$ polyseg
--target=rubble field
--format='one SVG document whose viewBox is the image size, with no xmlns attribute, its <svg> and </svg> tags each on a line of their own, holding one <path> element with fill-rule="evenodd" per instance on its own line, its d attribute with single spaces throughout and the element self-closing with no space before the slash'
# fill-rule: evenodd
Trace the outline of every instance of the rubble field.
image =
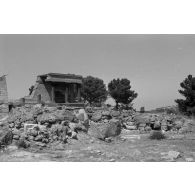
<svg viewBox="0 0 195 195">
<path fill-rule="evenodd" d="M 101 108 L 96 108 L 86 107 L 85 109 L 60 107 L 51 107 L 38 105 L 27 105 L 20 107 L 13 108 L 9 115 L 1 116 L 0 121 L 0 161 L 61 161 L 104 162 L 135 162 L 144 161 L 148 162 L 155 161 L 166 161 L 170 162 L 175 161 L 183 161 L 188 162 L 195 161 L 195 120 L 180 115 L 166 114 L 138 113 L 132 110 L 122 110 L 118 111 L 107 107 Z"/>
</svg>

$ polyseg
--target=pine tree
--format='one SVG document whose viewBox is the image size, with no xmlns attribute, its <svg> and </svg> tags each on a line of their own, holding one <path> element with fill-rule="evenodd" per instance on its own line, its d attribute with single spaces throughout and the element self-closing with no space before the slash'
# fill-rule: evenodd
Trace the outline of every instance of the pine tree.
<svg viewBox="0 0 195 195">
<path fill-rule="evenodd" d="M 119 79 L 113 79 L 108 85 L 108 90 L 111 97 L 115 99 L 116 103 L 116 108 L 118 109 L 119 102 L 120 103 L 122 103 L 126 105 L 130 104 L 138 95 L 135 91 L 131 90 L 130 80 L 129 82 L 129 80 L 125 78 L 121 79 L 117 78 Z"/>
<path fill-rule="evenodd" d="M 179 90 L 179 93 L 186 99 L 178 99 L 174 101 L 178 104 L 178 106 L 180 112 L 191 115 L 194 114 L 195 114 L 195 77 L 191 76 L 193 75 L 188 75 L 188 76 L 180 85 L 182 89 Z"/>
<path fill-rule="evenodd" d="M 89 102 L 90 106 L 91 105 L 96 103 L 99 104 L 106 100 L 107 96 L 107 92 L 106 87 L 103 81 L 103 80 L 91 76 L 87 76 L 87 77 L 83 79 L 83 84 L 81 92 L 81 96 L 83 97 L 85 101 Z"/>
</svg>

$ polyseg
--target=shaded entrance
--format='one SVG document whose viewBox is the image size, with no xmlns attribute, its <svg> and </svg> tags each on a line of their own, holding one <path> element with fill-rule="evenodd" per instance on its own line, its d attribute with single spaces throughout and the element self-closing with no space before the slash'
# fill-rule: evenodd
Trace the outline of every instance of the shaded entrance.
<svg viewBox="0 0 195 195">
<path fill-rule="evenodd" d="M 55 102 L 58 103 L 65 103 L 65 95 L 64 91 L 57 90 L 56 89 L 54 93 L 55 95 Z"/>
<path fill-rule="evenodd" d="M 57 103 L 72 103 L 76 102 L 80 100 L 80 90 L 77 84 L 67 84 L 57 83 L 53 83 L 53 87 L 54 95 L 54 102 Z"/>
</svg>

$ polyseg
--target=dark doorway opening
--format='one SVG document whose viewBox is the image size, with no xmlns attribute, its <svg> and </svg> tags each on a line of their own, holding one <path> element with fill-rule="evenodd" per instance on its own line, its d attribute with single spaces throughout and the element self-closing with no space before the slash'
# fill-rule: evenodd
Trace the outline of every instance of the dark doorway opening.
<svg viewBox="0 0 195 195">
<path fill-rule="evenodd" d="M 55 102 L 58 103 L 65 103 L 65 95 L 64 91 L 55 91 Z"/>
</svg>

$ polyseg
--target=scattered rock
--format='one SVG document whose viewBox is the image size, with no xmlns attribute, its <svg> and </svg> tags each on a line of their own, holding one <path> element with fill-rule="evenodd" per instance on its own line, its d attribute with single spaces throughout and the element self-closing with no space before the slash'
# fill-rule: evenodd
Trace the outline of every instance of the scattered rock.
<svg viewBox="0 0 195 195">
<path fill-rule="evenodd" d="M 111 112 L 106 110 L 102 112 L 102 116 L 110 117 L 111 116 Z"/>
<path fill-rule="evenodd" d="M 29 135 L 36 137 L 38 135 L 38 131 L 36 129 L 32 129 L 29 131 Z"/>
<path fill-rule="evenodd" d="M 146 123 L 140 123 L 138 127 L 138 130 L 141 131 L 145 131 Z"/>
<path fill-rule="evenodd" d="M 147 125 L 145 128 L 145 131 L 149 132 L 153 130 L 152 129 L 151 127 Z"/>
<path fill-rule="evenodd" d="M 193 162 L 195 160 L 192 158 L 186 158 L 184 159 L 188 162 Z"/>
<path fill-rule="evenodd" d="M 2 129 L 4 130 L 0 129 L 0 149 L 3 145 L 4 146 L 11 144 L 13 139 L 13 135 L 12 131 L 11 131 L 7 129 Z"/>
<path fill-rule="evenodd" d="M 73 139 L 79 139 L 77 137 L 77 133 L 73 131 L 71 137 Z"/>
<path fill-rule="evenodd" d="M 127 121 L 126 124 L 126 125 L 130 126 L 134 126 L 135 124 L 135 123 L 131 121 Z"/>
<path fill-rule="evenodd" d="M 105 142 L 109 143 L 113 141 L 112 140 L 111 137 L 107 137 L 109 138 L 105 138 Z"/>
<path fill-rule="evenodd" d="M 115 162 L 116 160 L 112 158 L 112 159 L 109 160 L 109 162 Z"/>
<path fill-rule="evenodd" d="M 41 135 L 36 136 L 34 140 L 38 142 L 41 142 L 44 137 L 44 136 L 40 134 Z"/>
<path fill-rule="evenodd" d="M 156 130 L 161 130 L 161 125 L 160 121 L 155 121 L 153 129 Z"/>
<path fill-rule="evenodd" d="M 71 131 L 75 131 L 77 124 L 75 123 L 69 123 L 69 128 L 70 126 Z"/>
<path fill-rule="evenodd" d="M 19 140 L 20 136 L 18 135 L 13 135 L 13 139 L 15 140 Z"/>
<path fill-rule="evenodd" d="M 35 142 L 36 145 L 40 147 L 46 147 L 47 145 L 45 143 L 39 142 Z"/>
<path fill-rule="evenodd" d="M 178 131 L 183 125 L 183 122 L 179 120 L 178 120 L 174 122 L 175 127 Z"/>
<path fill-rule="evenodd" d="M 28 140 L 31 141 L 35 140 L 34 139 L 34 136 L 28 136 Z"/>
<path fill-rule="evenodd" d="M 183 125 L 179 130 L 179 133 L 183 134 L 188 133 L 189 133 L 195 130 L 195 122 L 192 120 L 186 120 Z"/>
<path fill-rule="evenodd" d="M 21 133 L 21 131 L 15 128 L 12 130 L 13 135 L 20 135 Z"/>
<path fill-rule="evenodd" d="M 136 130 L 137 129 L 135 125 L 130 125 L 132 126 L 128 125 L 125 125 L 125 128 L 128 130 Z"/>
<path fill-rule="evenodd" d="M 176 151 L 170 151 L 167 153 L 161 153 L 161 155 L 164 155 L 163 158 L 169 160 L 171 160 L 172 161 L 177 159 L 181 157 L 181 156 L 180 152 Z"/>
</svg>

